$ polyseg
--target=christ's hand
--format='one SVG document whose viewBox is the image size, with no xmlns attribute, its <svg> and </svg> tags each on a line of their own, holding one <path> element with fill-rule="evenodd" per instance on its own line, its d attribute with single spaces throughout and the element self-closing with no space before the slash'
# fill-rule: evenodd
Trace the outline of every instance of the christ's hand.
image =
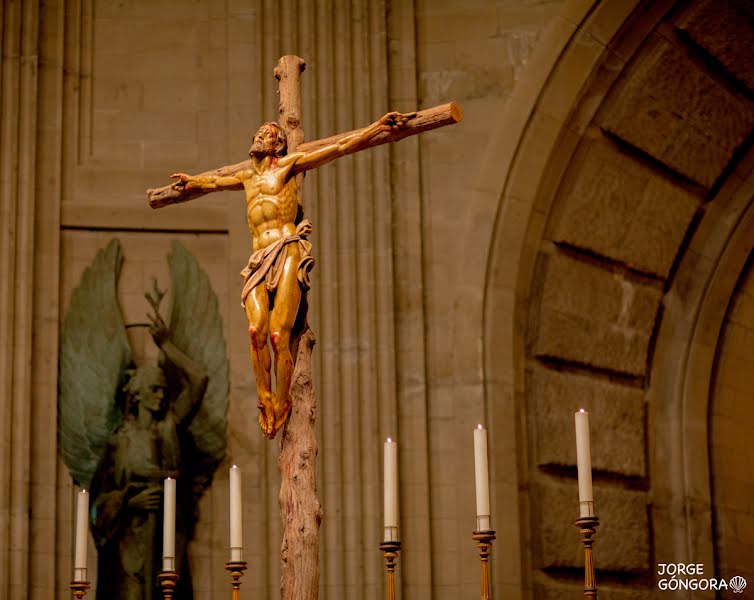
<svg viewBox="0 0 754 600">
<path fill-rule="evenodd" d="M 174 181 L 173 185 L 180 188 L 184 187 L 188 182 L 190 178 L 190 175 L 183 173 L 173 173 L 170 177 L 179 180 L 175 182 Z"/>
<path fill-rule="evenodd" d="M 380 118 L 379 123 L 390 129 L 401 129 L 405 127 L 408 121 L 416 116 L 416 112 L 407 113 L 403 113 L 392 111 Z"/>
</svg>

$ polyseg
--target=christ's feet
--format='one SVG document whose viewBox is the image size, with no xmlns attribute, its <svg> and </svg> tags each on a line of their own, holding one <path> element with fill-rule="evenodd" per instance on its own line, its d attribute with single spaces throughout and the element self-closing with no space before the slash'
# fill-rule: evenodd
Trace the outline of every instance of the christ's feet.
<svg viewBox="0 0 754 600">
<path fill-rule="evenodd" d="M 271 393 L 260 396 L 258 407 L 260 411 L 259 418 L 260 427 L 265 436 L 273 440 L 275 434 L 274 395 Z"/>
<path fill-rule="evenodd" d="M 287 402 L 284 407 L 279 407 L 275 394 L 271 392 L 269 396 L 263 396 L 258 405 L 260 410 L 259 421 L 260 427 L 266 437 L 273 440 L 278 431 L 285 425 L 292 407 L 291 403 Z"/>
<path fill-rule="evenodd" d="M 292 406 L 290 402 L 287 402 L 285 406 L 277 414 L 275 420 L 274 430 L 272 434 L 267 437 L 274 438 L 276 432 L 281 429 L 287 421 L 291 411 Z"/>
</svg>

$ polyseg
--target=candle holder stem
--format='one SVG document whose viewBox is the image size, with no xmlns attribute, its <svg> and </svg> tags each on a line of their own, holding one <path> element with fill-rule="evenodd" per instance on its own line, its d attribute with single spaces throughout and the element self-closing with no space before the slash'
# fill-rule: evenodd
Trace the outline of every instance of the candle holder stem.
<svg viewBox="0 0 754 600">
<path fill-rule="evenodd" d="M 232 600 L 240 600 L 240 588 L 241 582 L 240 580 L 247 568 L 247 561 L 232 561 L 227 563 L 225 568 L 229 571 L 230 576 L 232 580 L 231 584 L 232 586 Z"/>
<path fill-rule="evenodd" d="M 380 549 L 384 554 L 387 577 L 387 583 L 386 596 L 387 600 L 395 600 L 395 576 L 394 572 L 396 567 L 396 560 L 402 544 L 398 541 L 385 541 L 380 544 Z"/>
<path fill-rule="evenodd" d="M 158 575 L 158 580 L 161 586 L 164 600 L 172 600 L 179 577 L 178 573 L 173 570 L 169 571 L 161 571 Z"/>
<path fill-rule="evenodd" d="M 492 600 L 490 580 L 489 557 L 491 550 L 492 542 L 495 538 L 495 531 L 474 531 L 472 538 L 476 541 L 480 554 L 481 571 L 480 588 L 480 600 Z"/>
<path fill-rule="evenodd" d="M 70 588 L 73 595 L 77 600 L 81 600 L 87 593 L 91 586 L 89 581 L 72 581 L 70 584 Z"/>
<path fill-rule="evenodd" d="M 584 547 L 585 563 L 584 572 L 585 576 L 584 591 L 584 599 L 597 599 L 597 587 L 596 583 L 594 562 L 592 550 L 593 540 L 599 521 L 598 517 L 584 517 L 576 520 L 575 524 L 579 529 L 581 537 L 581 541 Z"/>
</svg>

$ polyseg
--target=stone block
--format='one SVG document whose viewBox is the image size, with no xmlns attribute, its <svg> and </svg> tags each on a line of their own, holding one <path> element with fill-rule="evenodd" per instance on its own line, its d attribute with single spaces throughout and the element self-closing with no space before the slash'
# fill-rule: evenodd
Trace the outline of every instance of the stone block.
<svg viewBox="0 0 754 600">
<path fill-rule="evenodd" d="M 656 35 L 647 44 L 621 81 L 611 92 L 597 120 L 603 128 L 656 159 L 671 169 L 706 187 L 711 187 L 730 160 L 735 150 L 744 140 L 754 125 L 754 103 L 720 84 L 718 80 L 702 68 L 682 49 Z"/>
<path fill-rule="evenodd" d="M 594 485 L 595 510 L 600 521 L 595 538 L 594 551 L 595 561 L 599 569 L 619 573 L 644 573 L 650 568 L 649 528 L 646 493 L 637 491 Z M 584 561 L 582 545 L 574 522 L 578 514 L 578 487 L 575 477 L 570 484 L 542 482 L 532 485 L 532 509 L 534 564 L 535 568 L 583 568 Z"/>
<path fill-rule="evenodd" d="M 457 43 L 458 38 L 474 40 L 493 40 L 500 35 L 497 11 L 494 6 L 487 5 L 474 10 L 425 11 L 418 20 L 419 34 L 424 43 L 447 42 Z M 447 26 L 450 20 L 454 23 L 452 28 Z M 489 57 L 479 57 L 483 60 Z"/>
<path fill-rule="evenodd" d="M 678 28 L 713 57 L 736 79 L 754 92 L 754 63 L 751 59 L 754 54 L 754 6 L 749 0 L 707 0 L 695 3 L 691 9 L 678 24 Z"/>
<path fill-rule="evenodd" d="M 558 372 L 536 365 L 528 374 L 529 382 L 527 386 L 529 399 L 526 405 L 533 408 L 530 422 L 535 425 L 534 435 L 536 450 L 536 461 L 538 465 L 576 465 L 574 412 L 582 407 L 589 411 L 593 469 L 625 475 L 642 477 L 646 475 L 645 423 L 645 409 L 642 390 L 582 375 Z"/>
<path fill-rule="evenodd" d="M 118 71 L 116 77 L 105 74 L 98 78 L 93 90 L 94 94 L 93 102 L 96 107 L 100 108 L 105 107 L 109 110 L 130 111 L 136 112 L 142 110 L 144 105 L 144 84 L 140 81 L 130 80 L 123 76 L 122 72 Z"/>
<path fill-rule="evenodd" d="M 633 269 L 665 278 L 668 274 L 688 227 L 699 204 L 699 199 L 664 176 L 618 150 L 616 146 L 603 140 L 584 141 L 564 180 L 551 220 L 551 238 L 625 264 Z"/>
<path fill-rule="evenodd" d="M 637 281 L 612 272 L 597 265 L 572 258 L 561 253 L 542 257 L 538 274 L 541 288 L 541 302 L 539 311 L 532 314 L 529 333 L 530 349 L 535 356 L 556 358 L 632 375 L 645 375 L 648 347 L 662 294 L 662 290 L 648 283 Z"/>
</svg>

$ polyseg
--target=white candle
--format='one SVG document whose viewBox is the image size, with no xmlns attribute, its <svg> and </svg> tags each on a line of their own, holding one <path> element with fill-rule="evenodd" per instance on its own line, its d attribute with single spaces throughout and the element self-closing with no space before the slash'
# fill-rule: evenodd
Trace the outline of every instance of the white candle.
<svg viewBox="0 0 754 600">
<path fill-rule="evenodd" d="M 78 494 L 77 501 L 75 540 L 74 575 L 74 581 L 86 581 L 88 529 L 88 518 L 89 496 L 86 491 L 82 489 Z"/>
<path fill-rule="evenodd" d="M 398 541 L 398 490 L 397 467 L 397 443 L 388 438 L 384 445 L 384 541 Z"/>
<path fill-rule="evenodd" d="M 478 531 L 491 531 L 491 518 L 489 488 L 488 459 L 487 452 L 487 433 L 480 423 L 474 431 L 475 478 L 476 490 L 477 528 Z"/>
<path fill-rule="evenodd" d="M 590 449 L 589 425 L 588 414 L 584 409 L 580 409 L 575 415 L 576 444 L 580 513 L 580 517 L 594 517 L 594 511 Z"/>
<path fill-rule="evenodd" d="M 230 562 L 238 562 L 242 561 L 242 548 L 243 544 L 242 523 L 242 508 L 241 485 L 240 470 L 234 464 L 229 472 L 230 490 Z"/>
<path fill-rule="evenodd" d="M 176 499 L 176 480 L 169 477 L 164 480 L 163 532 L 163 571 L 175 571 L 175 521 Z"/>
</svg>

